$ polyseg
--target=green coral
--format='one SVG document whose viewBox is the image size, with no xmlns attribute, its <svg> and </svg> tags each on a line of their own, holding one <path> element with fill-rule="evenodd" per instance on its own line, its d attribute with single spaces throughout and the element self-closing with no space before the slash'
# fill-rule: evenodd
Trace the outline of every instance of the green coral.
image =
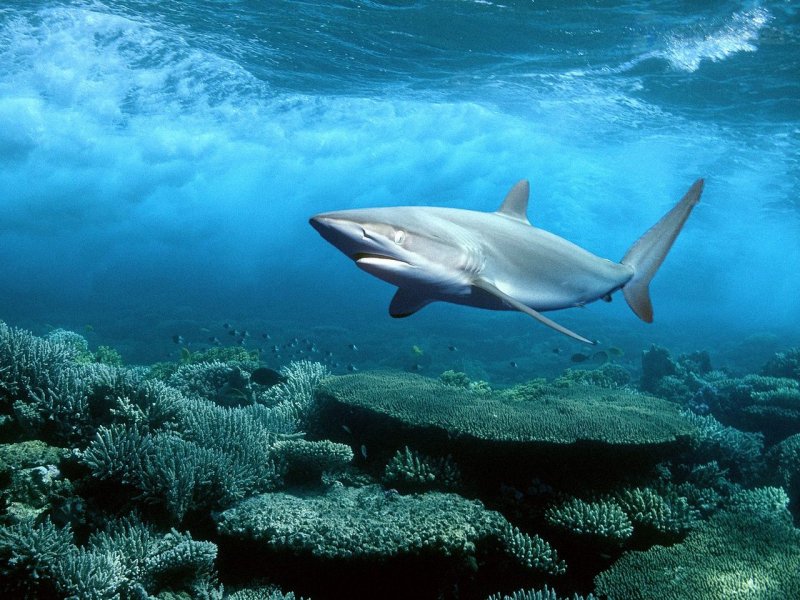
<svg viewBox="0 0 800 600">
<path fill-rule="evenodd" d="M 548 508 L 545 514 L 545 519 L 550 525 L 580 536 L 593 538 L 617 544 L 621 543 L 628 539 L 633 533 L 633 525 L 623 509 L 615 502 L 611 500 L 602 500 L 590 502 L 574 498 L 562 504 Z"/>
<path fill-rule="evenodd" d="M 405 447 L 402 451 L 398 450 L 386 466 L 384 471 L 383 480 L 386 485 L 395 487 L 404 491 L 417 491 L 429 489 L 455 489 L 460 485 L 461 475 L 457 465 L 450 456 L 443 458 L 430 457 Z"/>
<path fill-rule="evenodd" d="M 389 417 L 408 425 L 437 428 L 451 435 L 498 441 L 531 441 L 568 444 L 583 440 L 617 444 L 648 444 L 669 443 L 691 432 L 692 428 L 673 404 L 627 390 L 607 390 L 584 385 L 550 389 L 544 394 L 523 402 L 507 399 L 520 396 L 514 393 L 477 394 L 416 375 L 396 373 L 363 373 L 328 378 L 319 385 L 318 396 L 321 400 L 340 405 L 350 410 L 368 411 Z"/>
<path fill-rule="evenodd" d="M 376 559 L 407 555 L 431 554 L 468 559 L 475 555 L 477 545 L 490 539 L 501 540 L 508 524 L 499 513 L 486 510 L 480 502 L 468 500 L 456 495 L 433 492 L 411 496 L 386 494 L 377 486 L 354 489 L 334 485 L 325 494 L 302 496 L 280 492 L 265 494 L 248 499 L 222 513 L 218 520 L 220 534 L 236 538 L 257 541 L 267 548 L 331 559 Z M 554 551 L 542 541 L 532 550 L 543 551 L 541 557 L 531 557 L 531 565 L 548 571 L 557 570 Z"/>
<path fill-rule="evenodd" d="M 576 384 L 591 385 L 603 388 L 618 388 L 627 385 L 631 380 L 631 375 L 624 367 L 611 363 L 607 363 L 595 369 L 568 369 L 559 377 L 554 381 L 554 385 L 561 386 L 567 386 Z"/>
<path fill-rule="evenodd" d="M 439 379 L 443 384 L 470 390 L 477 393 L 489 393 L 492 391 L 489 383 L 483 380 L 472 381 L 465 373 L 449 370 L 444 372 L 440 375 Z"/>
<path fill-rule="evenodd" d="M 655 546 L 647 551 L 626 553 L 608 570 L 600 574 L 595 580 L 597 592 L 610 598 L 680 600 L 691 598 L 725 599 L 743 597 L 755 599 L 800 598 L 800 572 L 795 568 L 800 562 L 800 532 L 791 525 L 791 518 L 786 509 L 775 505 L 775 491 L 744 493 L 730 509 L 721 511 L 688 535 L 684 541 L 671 547 Z M 764 498 L 771 499 L 772 505 L 763 506 Z"/>
<path fill-rule="evenodd" d="M 50 446 L 41 440 L 31 440 L 22 442 L 7 444 L 0 444 L 0 475 L 7 474 L 12 470 L 50 465 L 58 465 L 62 459 L 68 455 L 69 451 L 62 448 Z"/>
</svg>

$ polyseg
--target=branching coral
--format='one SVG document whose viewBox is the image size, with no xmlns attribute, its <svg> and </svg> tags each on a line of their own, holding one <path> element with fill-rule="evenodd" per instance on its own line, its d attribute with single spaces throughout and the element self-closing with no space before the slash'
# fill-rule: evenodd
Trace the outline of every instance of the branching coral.
<svg viewBox="0 0 800 600">
<path fill-rule="evenodd" d="M 615 502 L 611 500 L 604 500 L 589 502 L 574 498 L 565 503 L 549 508 L 545 513 L 545 519 L 550 525 L 569 532 L 575 535 L 589 537 L 617 544 L 621 543 L 628 539 L 633 533 L 633 526 L 625 511 Z"/>
<path fill-rule="evenodd" d="M 417 491 L 429 489 L 455 489 L 460 485 L 461 475 L 457 465 L 450 456 L 443 458 L 435 458 L 423 455 L 406 447 L 402 451 L 398 450 L 386 466 L 384 471 L 383 480 L 386 485 L 396 487 L 404 491 Z"/>
<path fill-rule="evenodd" d="M 522 567 L 555 575 L 563 574 L 566 570 L 566 564 L 558 558 L 556 551 L 544 540 L 536 535 L 532 536 L 507 523 L 502 530 L 500 537 L 507 553 L 512 556 Z"/>
<path fill-rule="evenodd" d="M 597 597 L 590 593 L 586 596 L 580 595 L 576 593 L 571 596 L 559 596 L 555 589 L 545 586 L 540 590 L 525 590 L 523 589 L 515 591 L 510 594 L 503 594 L 499 593 L 489 596 L 486 600 L 597 600 Z"/>
</svg>

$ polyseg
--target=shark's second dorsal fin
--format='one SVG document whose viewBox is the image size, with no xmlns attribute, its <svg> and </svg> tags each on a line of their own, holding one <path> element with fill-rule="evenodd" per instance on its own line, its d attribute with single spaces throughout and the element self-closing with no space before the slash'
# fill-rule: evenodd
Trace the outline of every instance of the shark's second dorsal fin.
<svg viewBox="0 0 800 600">
<path fill-rule="evenodd" d="M 528 180 L 523 179 L 513 186 L 506 196 L 501 206 L 496 213 L 522 222 L 529 225 L 531 225 L 527 217 L 527 210 L 530 186 Z"/>
</svg>

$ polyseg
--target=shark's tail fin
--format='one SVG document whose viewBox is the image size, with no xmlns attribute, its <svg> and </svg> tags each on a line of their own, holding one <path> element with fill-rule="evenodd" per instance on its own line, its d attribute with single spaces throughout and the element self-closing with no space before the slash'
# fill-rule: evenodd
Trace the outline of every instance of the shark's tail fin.
<svg viewBox="0 0 800 600">
<path fill-rule="evenodd" d="M 621 262 L 632 267 L 634 272 L 633 276 L 622 289 L 625 298 L 628 304 L 638 317 L 648 323 L 653 321 L 653 311 L 649 293 L 649 283 L 662 263 L 682 228 L 692 209 L 698 202 L 704 186 L 704 179 L 698 179 L 691 187 L 682 199 L 651 228 L 631 246 Z"/>
</svg>

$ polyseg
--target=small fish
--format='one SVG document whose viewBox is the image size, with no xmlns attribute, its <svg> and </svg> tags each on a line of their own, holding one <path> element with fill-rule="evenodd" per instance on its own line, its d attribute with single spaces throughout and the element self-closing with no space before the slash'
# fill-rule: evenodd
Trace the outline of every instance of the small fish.
<svg viewBox="0 0 800 600">
<path fill-rule="evenodd" d="M 512 368 L 518 368 L 518 364 L 517 362 L 512 360 L 509 364 Z"/>
<path fill-rule="evenodd" d="M 181 351 L 181 360 L 185 362 L 190 360 L 191 358 L 191 351 L 187 348 L 182 346 Z"/>
<path fill-rule="evenodd" d="M 230 329 L 231 325 L 228 323 L 226 321 L 223 325 L 223 328 L 228 329 Z"/>
<path fill-rule="evenodd" d="M 208 342 L 212 344 L 212 345 L 219 346 L 221 343 L 219 339 L 215 336 L 212 336 L 208 338 Z"/>
<path fill-rule="evenodd" d="M 417 345 L 413 345 L 412 348 L 412 353 L 416 356 L 420 356 L 424 355 L 424 351 L 421 347 Z"/>
<path fill-rule="evenodd" d="M 358 351 L 358 350 L 357 346 L 353 343 L 352 343 L 348 345 L 348 348 L 353 351 Z"/>
<path fill-rule="evenodd" d="M 456 346 L 451 344 L 451 345 L 448 346 L 448 350 L 452 351 L 456 351 L 459 349 Z"/>
<path fill-rule="evenodd" d="M 262 334 L 262 338 L 266 340 L 270 340 L 271 339 L 271 335 L 270 334 L 265 332 L 265 333 Z"/>
<path fill-rule="evenodd" d="M 366 445 L 362 444 L 360 447 L 360 452 L 363 458 L 366 459 L 367 459 L 368 454 L 367 453 L 367 449 Z"/>
<path fill-rule="evenodd" d="M 229 329 L 228 334 L 233 337 L 237 337 L 238 335 L 238 331 L 237 333 L 236 329 Z"/>
<path fill-rule="evenodd" d="M 624 352 L 621 348 L 614 346 L 608 348 L 608 355 L 616 357 L 620 357 L 624 355 Z"/>
<path fill-rule="evenodd" d="M 178 335 L 177 334 L 172 336 L 172 341 L 176 344 L 182 345 L 185 344 L 185 340 L 182 335 Z"/>
<path fill-rule="evenodd" d="M 94 327 L 92 325 L 88 324 L 84 326 L 84 330 L 87 332 L 92 332 L 94 331 Z"/>
<path fill-rule="evenodd" d="M 357 372 L 358 370 L 358 368 L 354 365 L 351 363 L 349 363 L 346 368 L 348 371 L 353 372 Z"/>
<path fill-rule="evenodd" d="M 606 362 L 609 360 L 609 356 L 607 352 L 605 350 L 601 350 L 596 352 L 595 352 L 593 356 L 592 355 L 593 360 L 600 362 Z"/>
<path fill-rule="evenodd" d="M 352 431 L 347 425 L 343 424 L 342 423 L 341 427 L 347 434 L 352 435 Z"/>
<path fill-rule="evenodd" d="M 251 372 L 251 381 L 261 386 L 271 387 L 280 383 L 285 383 L 288 379 L 278 372 L 270 368 L 264 367 L 260 367 Z"/>
<path fill-rule="evenodd" d="M 240 332 L 240 335 L 245 338 L 250 337 L 250 332 L 249 334 L 248 330 L 244 330 Z"/>
<path fill-rule="evenodd" d="M 199 330 L 203 333 L 210 333 L 211 330 L 208 328 L 204 327 Z"/>
<path fill-rule="evenodd" d="M 590 355 L 583 353 L 578 352 L 580 353 L 576 353 L 571 356 L 571 361 L 575 363 L 580 363 L 585 361 L 589 359 Z"/>
<path fill-rule="evenodd" d="M 560 354 L 562 351 L 563 350 L 559 347 L 553 347 L 551 351 L 555 354 Z"/>
<path fill-rule="evenodd" d="M 422 370 L 424 368 L 419 363 L 415 363 L 407 369 L 411 372 L 417 372 Z"/>
</svg>

